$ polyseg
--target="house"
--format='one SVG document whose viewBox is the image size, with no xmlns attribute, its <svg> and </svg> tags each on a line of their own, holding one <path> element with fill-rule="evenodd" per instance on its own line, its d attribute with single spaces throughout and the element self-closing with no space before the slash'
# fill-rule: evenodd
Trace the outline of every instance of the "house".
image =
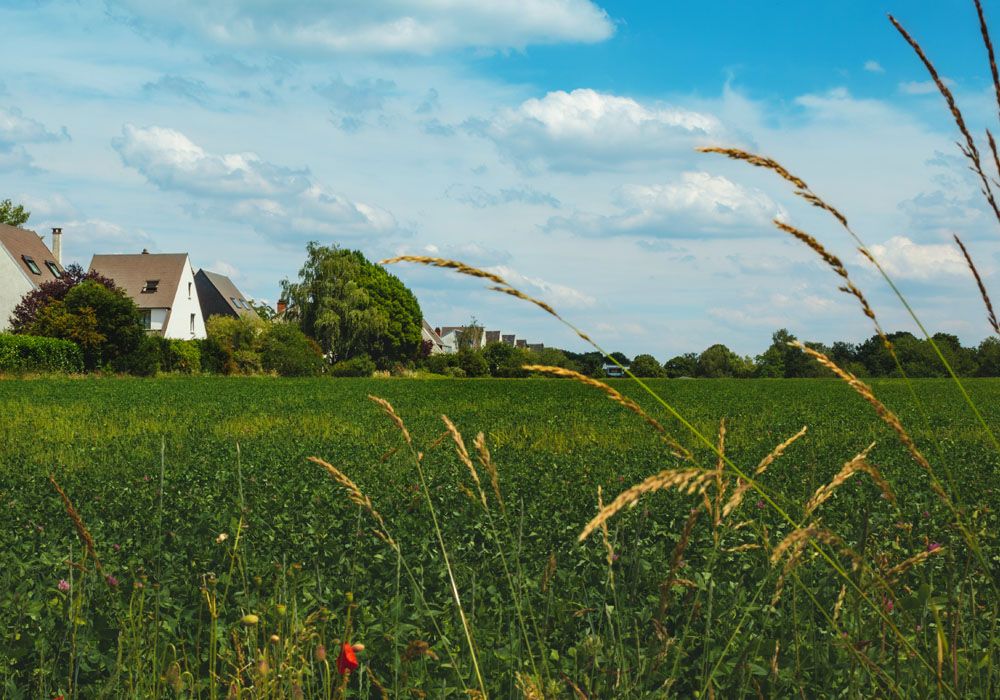
<svg viewBox="0 0 1000 700">
<path fill-rule="evenodd" d="M 53 250 L 49 249 L 38 234 L 30 230 L 0 224 L 0 329 L 6 329 L 9 325 L 9 319 L 15 307 L 27 293 L 36 289 L 43 283 L 60 278 L 63 272 L 60 258 L 62 229 L 52 228 Z"/>
<path fill-rule="evenodd" d="M 619 378 L 625 376 L 625 369 L 629 369 L 627 364 L 624 369 L 615 363 L 609 362 L 603 362 L 602 368 L 606 376 L 610 378 Z"/>
<path fill-rule="evenodd" d="M 195 287 L 202 314 L 202 318 L 206 320 L 215 315 L 223 315 L 235 317 L 244 317 L 259 318 L 257 313 L 248 302 L 245 296 L 234 284 L 228 276 L 201 269 L 194 276 Z"/>
<path fill-rule="evenodd" d="M 507 345 L 514 346 L 516 341 L 516 334 L 502 334 L 502 342 Z"/>
<path fill-rule="evenodd" d="M 140 254 L 93 255 L 89 269 L 111 279 L 130 296 L 142 312 L 144 325 L 147 331 L 174 339 L 206 338 L 204 319 L 195 284 L 194 273 L 187 254 L 150 254 L 146 249 Z"/>
<path fill-rule="evenodd" d="M 459 348 L 458 340 L 460 336 L 467 328 L 463 326 L 446 326 L 436 330 L 442 341 L 445 352 L 450 353 L 458 352 Z M 485 333 L 480 327 L 478 335 L 472 338 L 471 349 L 478 349 L 482 347 Z"/>
<path fill-rule="evenodd" d="M 446 351 L 443 341 L 434 328 L 430 326 L 426 320 L 422 318 L 422 341 L 430 343 L 430 355 L 445 353 Z"/>
<path fill-rule="evenodd" d="M 499 343 L 501 339 L 501 332 L 497 330 L 485 331 L 485 344 Z"/>
</svg>

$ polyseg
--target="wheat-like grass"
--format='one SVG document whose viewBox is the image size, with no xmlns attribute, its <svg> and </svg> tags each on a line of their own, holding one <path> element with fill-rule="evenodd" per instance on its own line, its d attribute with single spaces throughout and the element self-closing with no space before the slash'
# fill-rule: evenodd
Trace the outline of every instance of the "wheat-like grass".
<svg viewBox="0 0 1000 700">
<path fill-rule="evenodd" d="M 941 553 L 946 549 L 942 545 L 934 548 L 929 548 L 907 559 L 886 571 L 884 578 L 888 583 L 896 579 L 908 570 L 924 562 L 933 556 Z"/>
<path fill-rule="evenodd" d="M 952 93 L 940 76 L 938 72 L 919 44 L 891 14 L 887 17 L 903 38 L 911 47 L 924 65 L 934 83 L 944 99 L 960 132 L 965 140 L 965 144 L 958 143 L 959 148 L 965 157 L 970 161 L 972 169 L 979 177 L 982 193 L 990 205 L 998 221 L 1000 221 L 1000 212 L 989 179 L 983 169 L 978 149 Z M 985 20 L 979 7 L 981 25 L 990 55 L 993 70 L 995 70 L 995 62 L 992 55 L 992 46 L 985 28 Z M 997 87 L 998 99 L 1000 99 L 1000 87 Z"/>
<path fill-rule="evenodd" d="M 457 453 L 462 463 L 468 468 L 477 489 L 483 507 L 487 509 L 486 495 L 482 488 L 481 482 L 477 471 L 465 445 L 463 437 L 454 424 L 446 414 L 441 416 L 447 431 L 455 445 Z"/>
<path fill-rule="evenodd" d="M 991 301 L 982 279 L 966 247 L 956 233 L 953 237 L 960 249 L 974 278 L 986 308 L 988 320 L 994 332 L 1000 335 L 1000 326 Z"/>
<path fill-rule="evenodd" d="M 805 435 L 808 427 L 804 426 L 800 431 L 777 446 L 768 455 L 763 458 L 754 471 L 755 477 L 763 474 L 774 461 L 781 456 L 788 447 L 797 440 Z M 722 514 L 724 518 L 738 508 L 753 483 L 741 479 L 733 494 L 723 507 Z"/>
<path fill-rule="evenodd" d="M 832 617 L 833 622 L 836 623 L 843 605 L 846 595 L 847 588 L 846 584 L 841 586 L 841 588 L 834 606 Z"/>
<path fill-rule="evenodd" d="M 699 508 L 692 508 L 686 521 L 680 537 L 672 552 L 669 571 L 667 577 L 660 585 L 660 602 L 658 619 L 664 615 L 669 605 L 672 593 L 672 586 L 680 581 L 677 576 L 683 560 L 683 555 L 689 544 L 694 527 L 701 512 Z"/>
<path fill-rule="evenodd" d="M 401 418 L 396 412 L 390 402 L 384 399 L 370 394 L 368 398 L 381 407 L 397 427 L 403 436 L 406 443 L 412 447 L 413 443 L 410 434 Z"/>
<path fill-rule="evenodd" d="M 473 443 L 477 453 L 477 457 L 481 465 L 487 472 L 489 476 L 492 489 L 502 512 L 506 512 L 504 502 L 499 485 L 499 477 L 497 468 L 493 461 L 485 441 L 485 435 L 480 431 L 476 436 Z"/>
<path fill-rule="evenodd" d="M 578 537 L 578 541 L 583 541 L 605 522 L 625 508 L 635 503 L 643 495 L 662 490 L 675 490 L 686 494 L 702 493 L 715 478 L 715 471 L 696 468 L 668 469 L 651 476 L 621 493 L 609 504 L 605 507 L 587 524 Z"/>
<path fill-rule="evenodd" d="M 830 482 L 819 487 L 804 507 L 804 514 L 808 516 L 831 497 L 837 489 L 855 474 L 860 472 L 867 473 L 881 490 L 886 499 L 895 503 L 895 497 L 888 483 L 883 477 L 876 467 L 868 462 L 867 457 L 875 445 L 874 441 L 864 450 L 846 463 Z"/>
<path fill-rule="evenodd" d="M 934 473 L 928 461 L 904 427 L 899 418 L 878 399 L 867 385 L 851 373 L 841 368 L 823 353 L 809 347 L 798 341 L 792 341 L 789 345 L 798 348 L 815 359 L 845 382 L 872 406 L 877 414 L 885 423 L 891 427 L 918 465 L 930 474 Z M 932 486 L 937 494 L 947 501 L 947 496 L 935 480 Z"/>
<path fill-rule="evenodd" d="M 771 553 L 770 560 L 773 566 L 784 559 L 784 564 L 776 582 L 771 604 L 775 605 L 781 596 L 786 578 L 800 562 L 812 539 L 834 548 L 844 555 L 851 559 L 855 567 L 861 564 L 861 558 L 848 547 L 838 535 L 823 527 L 818 522 L 795 529 L 783 538 Z"/>
<path fill-rule="evenodd" d="M 349 500 L 365 510 L 375 520 L 380 528 L 374 532 L 394 550 L 399 552 L 399 547 L 390 535 L 383 517 L 374 507 L 371 501 L 351 479 L 341 470 L 322 459 L 311 455 L 308 460 L 324 468 L 331 477 L 347 492 Z"/>
<path fill-rule="evenodd" d="M 524 700 L 545 700 L 545 696 L 542 690 L 541 685 L 538 680 L 528 674 L 517 672 L 516 677 L 517 685 L 522 694 Z"/>
<path fill-rule="evenodd" d="M 103 571 L 101 562 L 98 556 L 94 539 L 85 524 L 82 518 L 69 497 L 55 479 L 53 475 L 49 474 L 49 479 L 62 501 L 68 516 L 73 524 L 79 538 L 82 542 L 89 556 L 93 558 L 96 568 L 99 573 Z"/>
<path fill-rule="evenodd" d="M 726 483 L 723 478 L 725 463 L 725 446 L 726 428 L 725 417 L 720 419 L 717 442 L 717 454 L 718 456 L 716 468 L 715 482 L 714 507 L 711 509 L 713 517 L 713 528 L 717 529 L 721 522 L 723 506 L 722 500 L 726 486 Z"/>
<path fill-rule="evenodd" d="M 658 432 L 677 457 L 690 461 L 694 456 L 667 432 L 661 423 L 652 417 L 635 402 L 604 382 L 587 376 L 579 372 L 566 368 L 542 365 L 525 365 L 521 368 L 527 371 L 544 373 L 559 377 L 569 378 L 591 387 L 595 388 L 604 393 L 608 398 L 639 416 Z"/>
<path fill-rule="evenodd" d="M 600 523 L 600 530 L 602 535 L 602 539 L 606 553 L 606 559 L 610 574 L 613 580 L 614 573 L 612 569 L 614 558 L 614 551 L 610 541 L 608 524 L 606 520 Z M 604 508 L 602 489 L 601 485 L 597 485 L 597 509 L 598 513 L 602 512 Z"/>
<path fill-rule="evenodd" d="M 452 269 L 461 274 L 490 280 L 498 285 L 509 286 L 508 282 L 500 276 L 484 270 L 467 265 L 459 261 L 435 257 L 426 256 L 402 255 L 378 261 L 382 266 L 402 262 L 409 262 L 431 266 Z"/>
</svg>

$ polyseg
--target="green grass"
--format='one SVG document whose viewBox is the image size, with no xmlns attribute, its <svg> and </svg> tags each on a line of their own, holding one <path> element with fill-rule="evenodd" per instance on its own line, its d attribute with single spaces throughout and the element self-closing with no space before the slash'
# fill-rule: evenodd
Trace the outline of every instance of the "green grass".
<svg viewBox="0 0 1000 700">
<path fill-rule="evenodd" d="M 452 417 L 469 442 L 481 430 L 497 464 L 508 517 L 496 530 L 458 486 L 473 483 L 448 441 L 428 452 L 423 465 L 491 697 L 520 697 L 515 674 L 536 672 L 569 698 L 573 681 L 591 697 L 690 695 L 711 685 L 717 697 L 883 695 L 988 696 L 995 682 L 991 577 L 978 570 L 921 471 L 864 402 L 836 380 L 655 381 L 651 384 L 703 432 L 714 436 L 721 416 L 727 421 L 726 454 L 749 470 L 777 444 L 807 424 L 810 431 L 760 478 L 782 507 L 799 518 L 803 502 L 871 441 L 878 441 L 870 459 L 893 484 L 898 510 L 861 474 L 819 509 L 823 521 L 874 567 L 886 569 L 936 542 L 945 552 L 906 573 L 894 588 L 891 614 L 883 617 L 850 594 L 835 626 L 829 620 L 841 586 L 832 570 L 807 557 L 788 580 L 778 606 L 769 606 L 777 573 L 762 549 L 727 553 L 740 544 L 777 543 L 790 528 L 752 495 L 714 536 L 707 516 L 696 523 L 679 578 L 661 615 L 661 588 L 689 513 L 700 497 L 655 493 L 611 521 L 612 578 L 599 534 L 579 545 L 575 537 L 595 512 L 598 485 L 607 501 L 640 479 L 676 463 L 642 421 L 583 385 L 557 380 L 300 380 L 174 377 L 157 379 L 0 381 L 0 499 L 7 525 L 0 529 L 0 676 L 10 697 L 224 696 L 234 681 L 253 697 L 336 695 L 339 679 L 329 667 L 344 636 L 367 645 L 361 660 L 394 697 L 418 688 L 432 697 L 458 696 L 476 682 L 418 477 L 395 428 L 366 397 L 371 393 L 391 400 L 422 450 L 442 434 L 441 412 Z M 875 390 L 903 419 L 936 466 L 945 461 L 956 479 L 957 498 L 988 556 L 995 553 L 998 456 L 948 380 L 925 380 L 914 383 L 929 412 L 934 435 L 922 435 L 907 387 L 895 381 L 875 382 Z M 424 596 L 422 603 L 390 548 L 370 533 L 373 524 L 307 456 L 320 456 L 347 472 L 384 516 Z M 47 476 L 52 473 L 78 507 L 116 588 L 76 568 L 70 593 L 56 587 L 82 559 L 81 544 Z M 1000 380 L 968 381 L 969 391 L 991 426 L 1000 424 Z M 697 446 L 626 381 L 614 386 L 635 397 L 713 468 L 715 456 Z M 506 553 L 529 631 L 520 630 L 500 551 Z M 348 691 L 362 698 L 373 692 L 369 673 L 351 674 Z M 887 597 L 864 572 L 853 576 L 881 605 Z M 428 641 L 437 658 L 403 653 L 413 641 Z M 246 612 L 261 616 L 256 627 L 240 623 Z M 320 644 L 331 650 L 325 663 L 314 653 Z"/>
</svg>

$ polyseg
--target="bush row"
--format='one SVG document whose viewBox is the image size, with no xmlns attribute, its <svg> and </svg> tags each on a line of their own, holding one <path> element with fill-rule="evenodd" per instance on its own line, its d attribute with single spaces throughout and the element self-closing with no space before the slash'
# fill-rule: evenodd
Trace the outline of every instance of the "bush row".
<svg viewBox="0 0 1000 700">
<path fill-rule="evenodd" d="M 83 356 L 79 347 L 71 341 L 45 337 L 24 335 L 0 334 L 0 373 L 15 374 L 34 372 L 59 372 L 74 373 L 83 371 Z"/>
</svg>

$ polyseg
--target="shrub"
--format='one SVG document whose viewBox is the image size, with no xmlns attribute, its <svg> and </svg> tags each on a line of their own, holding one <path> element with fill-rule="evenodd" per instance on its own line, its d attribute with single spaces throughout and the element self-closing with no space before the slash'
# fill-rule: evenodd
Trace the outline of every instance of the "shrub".
<svg viewBox="0 0 1000 700">
<path fill-rule="evenodd" d="M 457 361 L 457 357 L 452 354 L 441 353 L 428 356 L 425 360 L 424 364 L 427 370 L 433 373 L 440 374 L 446 374 L 448 369 Z"/>
<path fill-rule="evenodd" d="M 447 367 L 444 373 L 447 376 L 455 378 L 465 378 L 467 375 L 464 369 L 460 367 Z"/>
<path fill-rule="evenodd" d="M 259 351 L 267 326 L 262 320 L 252 317 L 236 317 L 217 315 L 209 318 L 206 323 L 206 330 L 210 346 L 208 354 L 214 355 L 208 361 L 213 371 L 226 374 L 250 374 L 261 371 L 262 364 Z"/>
<path fill-rule="evenodd" d="M 201 343 L 196 340 L 169 340 L 166 344 L 165 351 L 162 356 L 161 366 L 163 370 L 188 374 L 196 374 L 201 372 Z"/>
<path fill-rule="evenodd" d="M 155 376 L 160 369 L 163 352 L 163 338 L 155 335 L 144 335 L 136 348 L 129 353 L 115 358 L 109 366 L 117 372 L 127 373 L 137 376 Z"/>
<path fill-rule="evenodd" d="M 459 353 L 459 366 L 465 373 L 468 377 L 482 377 L 489 376 L 490 372 L 490 367 L 480 351 L 467 350 Z"/>
<path fill-rule="evenodd" d="M 260 355 L 263 368 L 268 371 L 273 371 L 282 376 L 316 376 L 322 372 L 325 362 L 319 345 L 307 337 L 295 324 L 274 324 L 267 331 L 262 341 Z"/>
<path fill-rule="evenodd" d="M 376 369 L 375 363 L 366 355 L 362 355 L 350 359 L 341 361 L 336 363 L 331 366 L 329 371 L 332 376 L 339 377 L 370 377 Z"/>
<path fill-rule="evenodd" d="M 83 372 L 83 356 L 79 346 L 69 341 L 60 339 L 25 335 L 0 334 L 0 373 L 46 372 Z"/>
</svg>

